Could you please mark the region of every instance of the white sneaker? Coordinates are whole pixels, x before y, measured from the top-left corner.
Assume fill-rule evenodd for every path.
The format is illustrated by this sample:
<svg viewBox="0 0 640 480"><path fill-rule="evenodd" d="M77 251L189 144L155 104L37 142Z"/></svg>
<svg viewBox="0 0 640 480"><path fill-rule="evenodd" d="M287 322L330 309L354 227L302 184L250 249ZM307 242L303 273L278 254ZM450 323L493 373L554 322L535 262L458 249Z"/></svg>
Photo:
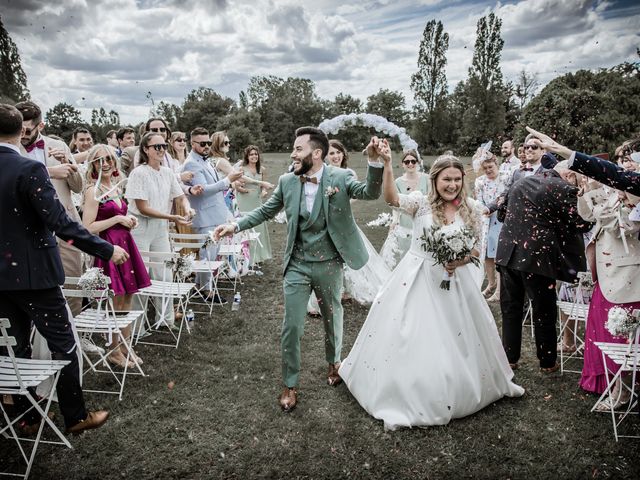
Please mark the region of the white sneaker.
<svg viewBox="0 0 640 480"><path fill-rule="evenodd" d="M105 351L103 348L99 347L86 338L82 338L81 341L81 347L84 352L89 353L97 353L101 355L105 355Z"/></svg>

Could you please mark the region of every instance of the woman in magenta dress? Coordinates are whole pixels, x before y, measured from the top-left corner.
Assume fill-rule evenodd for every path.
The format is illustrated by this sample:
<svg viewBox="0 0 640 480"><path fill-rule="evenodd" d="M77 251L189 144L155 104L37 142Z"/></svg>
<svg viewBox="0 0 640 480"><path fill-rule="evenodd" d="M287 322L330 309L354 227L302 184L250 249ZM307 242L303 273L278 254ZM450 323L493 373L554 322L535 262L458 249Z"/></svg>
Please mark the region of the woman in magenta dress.
<svg viewBox="0 0 640 480"><path fill-rule="evenodd" d="M115 152L111 147L99 144L91 148L87 158L87 185L84 196L83 213L83 223L88 230L114 245L118 245L129 253L129 259L124 263L119 265L96 258L93 266L101 268L111 281L110 287L114 292L114 307L116 311L130 311L133 294L140 289L151 285L149 275L130 231L138 225L135 217L127 214L128 207L122 196L122 189L117 183L124 178L119 170ZM108 355L108 360L115 365L124 367L127 362L125 346L121 346ZM132 351L128 366L133 367L135 362L142 363L141 359ZM131 328L129 327L122 332L127 339L131 334Z"/></svg>

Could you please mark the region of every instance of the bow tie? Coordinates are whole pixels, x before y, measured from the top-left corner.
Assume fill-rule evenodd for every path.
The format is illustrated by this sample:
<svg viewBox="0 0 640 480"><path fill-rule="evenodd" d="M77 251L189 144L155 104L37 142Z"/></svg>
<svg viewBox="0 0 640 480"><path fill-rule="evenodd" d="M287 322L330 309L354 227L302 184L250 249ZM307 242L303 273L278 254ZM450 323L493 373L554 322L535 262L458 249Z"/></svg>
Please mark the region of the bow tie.
<svg viewBox="0 0 640 480"><path fill-rule="evenodd" d="M318 179L315 177L304 176L300 176L300 182L304 184L304 183L309 182L314 184L318 184Z"/></svg>
<svg viewBox="0 0 640 480"><path fill-rule="evenodd" d="M523 167L522 169L521 167L521 171L526 171L524 172L528 171L532 172L535 170L532 168Z"/></svg>
<svg viewBox="0 0 640 480"><path fill-rule="evenodd" d="M41 139L26 147L25 146L25 150L29 153L33 151L34 149L38 148L44 150L45 143L43 139Z"/></svg>

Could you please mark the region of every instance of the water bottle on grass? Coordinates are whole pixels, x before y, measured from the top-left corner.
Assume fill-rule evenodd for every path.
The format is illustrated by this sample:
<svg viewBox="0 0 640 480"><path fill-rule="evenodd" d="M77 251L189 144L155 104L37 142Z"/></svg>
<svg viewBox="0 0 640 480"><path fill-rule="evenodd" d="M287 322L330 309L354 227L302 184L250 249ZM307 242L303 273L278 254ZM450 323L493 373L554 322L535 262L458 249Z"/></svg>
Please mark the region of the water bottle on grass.
<svg viewBox="0 0 640 480"><path fill-rule="evenodd" d="M241 296L240 292L236 292L233 299L232 307L232 311L238 311L240 307L241 300Z"/></svg>

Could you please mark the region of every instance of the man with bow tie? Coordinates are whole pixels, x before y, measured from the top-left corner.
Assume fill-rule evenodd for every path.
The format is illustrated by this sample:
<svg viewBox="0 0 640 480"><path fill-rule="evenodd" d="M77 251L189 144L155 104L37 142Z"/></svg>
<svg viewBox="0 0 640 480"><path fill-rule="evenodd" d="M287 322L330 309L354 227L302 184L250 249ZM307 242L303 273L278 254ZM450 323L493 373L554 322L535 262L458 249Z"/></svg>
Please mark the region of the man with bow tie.
<svg viewBox="0 0 640 480"><path fill-rule="evenodd" d="M61 202L70 218L78 223L82 223L79 215L73 203L71 192L81 193L83 188L83 179L69 148L64 142L42 135L41 131L44 127L41 110L38 105L30 101L25 101L14 105L23 115L23 130L21 140L21 154L26 157L38 161L46 166L52 183ZM65 276L78 277L82 275L82 259L80 251L65 241L58 238L59 253L62 260ZM68 303L74 316L81 312L81 299L69 299Z"/></svg>
<svg viewBox="0 0 640 480"><path fill-rule="evenodd" d="M325 328L325 358L329 365L327 379L328 385L338 385L341 381L338 371L341 358L343 311L341 303L343 280L343 262L355 269L363 268L369 258L357 229L351 210L350 199L375 200L380 196L382 188L383 163L377 161L379 156L390 155L388 143L374 137L368 147L369 167L366 182L358 182L348 170L333 167L323 163L329 149L329 140L322 130L312 127L302 127L297 130L291 158L294 162L294 171L280 177L278 185L273 194L262 206L250 212L236 223L218 226L214 231L215 239L251 228L273 218L283 207L286 213L288 234L284 257L284 287L285 311L281 335L282 369L284 388L279 398L279 404L285 412L294 409L298 402L297 392L301 362L300 343L304 330L307 304L312 289L317 296Z"/></svg>
<svg viewBox="0 0 640 480"><path fill-rule="evenodd" d="M212 144L208 130L197 126L190 134L192 148L184 164L183 172L190 172L194 175L189 183L187 194L192 195L190 199L191 207L195 210L196 214L192 221L192 228L198 233L209 233L213 228L230 220L232 215L224 200L224 191L229 188L230 184L242 177L242 171L235 171L225 177L219 173L212 162L208 159ZM205 249L201 249L200 254L201 259L215 260L217 253L217 246L210 246ZM196 278L196 284L200 287L204 287L210 284L210 273L197 273ZM219 304L227 303L224 298L216 294L212 298L213 302ZM194 191L198 188L202 190L201 195Z"/></svg>

